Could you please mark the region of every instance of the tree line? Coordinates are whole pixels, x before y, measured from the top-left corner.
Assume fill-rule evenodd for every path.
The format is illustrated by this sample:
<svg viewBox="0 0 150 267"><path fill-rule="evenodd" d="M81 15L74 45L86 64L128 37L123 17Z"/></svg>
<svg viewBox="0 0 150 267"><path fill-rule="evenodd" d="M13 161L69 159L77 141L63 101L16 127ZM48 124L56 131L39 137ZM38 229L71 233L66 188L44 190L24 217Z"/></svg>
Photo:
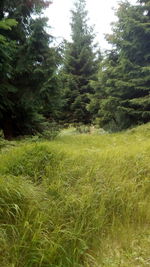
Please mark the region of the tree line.
<svg viewBox="0 0 150 267"><path fill-rule="evenodd" d="M112 34L106 35L107 41L112 45L112 49L102 53L94 41L95 36L93 27L88 25L88 14L86 10L86 0L76 0L72 15L71 27L72 33L70 42L66 41L57 46L53 43L54 37L48 33L48 19L42 15L45 8L53 4L49 1L45 0L1 0L0 7L0 128L3 132L6 139L10 139L20 135L35 134L51 127L51 122L56 122L60 124L72 123L95 124L110 131L119 131L135 125L145 123L150 120L150 0L138 0L135 6L126 1L120 3L116 15L118 18L117 22L113 24L113 29Z"/></svg>

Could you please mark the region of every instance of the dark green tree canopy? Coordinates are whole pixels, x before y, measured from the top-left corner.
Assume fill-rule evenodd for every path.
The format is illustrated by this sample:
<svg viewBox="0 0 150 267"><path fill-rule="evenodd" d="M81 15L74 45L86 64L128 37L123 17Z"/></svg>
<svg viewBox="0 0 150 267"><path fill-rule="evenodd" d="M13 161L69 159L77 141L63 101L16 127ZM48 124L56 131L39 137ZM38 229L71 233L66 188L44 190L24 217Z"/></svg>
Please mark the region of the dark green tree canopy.
<svg viewBox="0 0 150 267"><path fill-rule="evenodd" d="M113 130L121 130L134 125L148 122L150 119L150 99L149 97L150 91L150 19L149 12L150 8L149 1L139 1L140 3L136 5L131 5L128 1L121 3L117 12L118 20L113 27L113 35L107 35L107 40L115 47L108 54L101 71L99 73L99 82L95 85L96 95L99 95L99 101L92 99L91 108L94 108L94 102L97 107L97 115L99 118L101 126Z"/></svg>
<svg viewBox="0 0 150 267"><path fill-rule="evenodd" d="M65 102L64 111L65 117L68 121L72 122L76 122L89 123L91 120L91 114L87 109L87 105L89 102L89 96L93 91L89 80L94 79L96 71L97 71L96 56L94 49L93 43L95 35L94 36L92 27L88 27L88 21L86 7L86 3L84 0L80 0L75 2L75 7L72 13L72 21L71 25L72 33L72 42L68 43L66 47L64 65L64 76L65 98Z"/></svg>
<svg viewBox="0 0 150 267"><path fill-rule="evenodd" d="M42 123L45 120L43 116L52 117L56 112L59 95L59 88L57 76L58 58L56 49L50 46L53 38L46 32L47 23L47 19L41 16L42 9L47 7L51 2L44 0L14 0L4 1L2 0L0 4L0 35L4 41L0 43L0 74L1 78L0 85L0 127L3 131L6 138L11 138L11 137L23 134L31 134L41 129ZM12 30L10 29L14 26Z"/></svg>

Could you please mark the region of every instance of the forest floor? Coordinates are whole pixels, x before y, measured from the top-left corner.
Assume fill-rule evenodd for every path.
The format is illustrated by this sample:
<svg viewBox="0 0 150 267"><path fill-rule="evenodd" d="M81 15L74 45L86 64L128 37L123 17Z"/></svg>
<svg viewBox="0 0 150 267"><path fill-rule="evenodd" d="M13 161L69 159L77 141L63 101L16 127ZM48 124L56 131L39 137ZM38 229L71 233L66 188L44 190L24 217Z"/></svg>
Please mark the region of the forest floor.
<svg viewBox="0 0 150 267"><path fill-rule="evenodd" d="M143 267L150 266L150 157L150 123L121 133L109 134L102 132L90 134L76 134L75 129L65 130L53 141L40 141L36 138L10 142L0 141L0 244L0 262L2 267L102 267Z"/></svg>

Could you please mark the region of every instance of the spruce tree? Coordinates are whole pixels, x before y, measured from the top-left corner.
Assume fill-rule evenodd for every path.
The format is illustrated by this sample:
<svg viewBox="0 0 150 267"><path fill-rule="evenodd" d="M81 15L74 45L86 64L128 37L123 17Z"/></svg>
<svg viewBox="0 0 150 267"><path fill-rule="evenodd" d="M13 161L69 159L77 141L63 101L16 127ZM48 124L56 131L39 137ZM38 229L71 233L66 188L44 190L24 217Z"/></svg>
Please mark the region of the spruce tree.
<svg viewBox="0 0 150 267"><path fill-rule="evenodd" d="M71 25L72 35L72 41L66 45L65 58L64 62L63 77L64 84L65 89L64 98L65 105L63 110L64 118L67 122L74 122L78 123L81 122L85 124L91 122L91 114L87 109L87 105L89 102L89 95L93 93L93 90L90 84L90 80L94 79L97 68L93 43L94 37L93 31L92 27L88 27L88 21L86 8L86 4L85 0L79 0L75 2L75 7L72 13L72 21Z"/></svg>
<svg viewBox="0 0 150 267"><path fill-rule="evenodd" d="M32 134L42 129L43 125L44 117L49 117L54 115L54 109L57 109L56 98L56 94L58 98L58 90L59 88L57 80L57 62L55 60L57 57L55 49L49 46L53 38L46 32L47 22L45 18L39 16L44 8L50 3L46 0L24 0L12 0L6 1L2 0L0 7L0 12L1 20L5 19L15 19L17 23L13 30L1 29L1 34L7 41L8 46L5 45L5 50L0 51L3 61L1 65L0 74L2 78L0 86L0 128L4 131L5 138L9 139L15 136L26 134ZM36 14L36 17L33 18L32 14Z"/></svg>
<svg viewBox="0 0 150 267"><path fill-rule="evenodd" d="M96 116L99 117L100 126L113 130L120 130L135 125L148 122L150 119L150 100L149 96L150 90L150 78L149 74L150 68L150 13L149 14L150 6L149 7L150 1L139 1L140 3L136 5L131 5L127 2L121 3L117 12L118 22L114 25L113 34L107 36L108 41L113 45L113 49L109 52L100 72L99 73L99 81L95 86L96 93L90 105L91 110L97 104Z"/></svg>

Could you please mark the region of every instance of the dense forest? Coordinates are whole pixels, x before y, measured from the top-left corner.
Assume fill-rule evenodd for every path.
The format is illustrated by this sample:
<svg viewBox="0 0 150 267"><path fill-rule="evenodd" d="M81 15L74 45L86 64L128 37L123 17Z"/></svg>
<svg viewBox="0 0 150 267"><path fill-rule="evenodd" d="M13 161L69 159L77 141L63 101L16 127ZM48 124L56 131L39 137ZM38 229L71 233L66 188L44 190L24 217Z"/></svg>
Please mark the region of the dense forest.
<svg viewBox="0 0 150 267"><path fill-rule="evenodd" d="M48 33L48 19L43 16L43 11L52 4L49 0L1 0L0 7L0 128L3 132L5 138L10 139L22 135L32 135L50 129L54 122L59 125L76 124L93 124L103 128L111 132L118 131L137 125L145 123L150 120L150 8L150 0L138 0L136 5L131 5L128 1L121 2L116 13L118 20L112 27L112 34L106 35L107 41L113 46L103 54L94 42L95 35L94 30L88 23L88 14L86 10L86 0L77 0L72 11L71 33L72 41L65 41L57 46L53 43L54 37Z"/></svg>

